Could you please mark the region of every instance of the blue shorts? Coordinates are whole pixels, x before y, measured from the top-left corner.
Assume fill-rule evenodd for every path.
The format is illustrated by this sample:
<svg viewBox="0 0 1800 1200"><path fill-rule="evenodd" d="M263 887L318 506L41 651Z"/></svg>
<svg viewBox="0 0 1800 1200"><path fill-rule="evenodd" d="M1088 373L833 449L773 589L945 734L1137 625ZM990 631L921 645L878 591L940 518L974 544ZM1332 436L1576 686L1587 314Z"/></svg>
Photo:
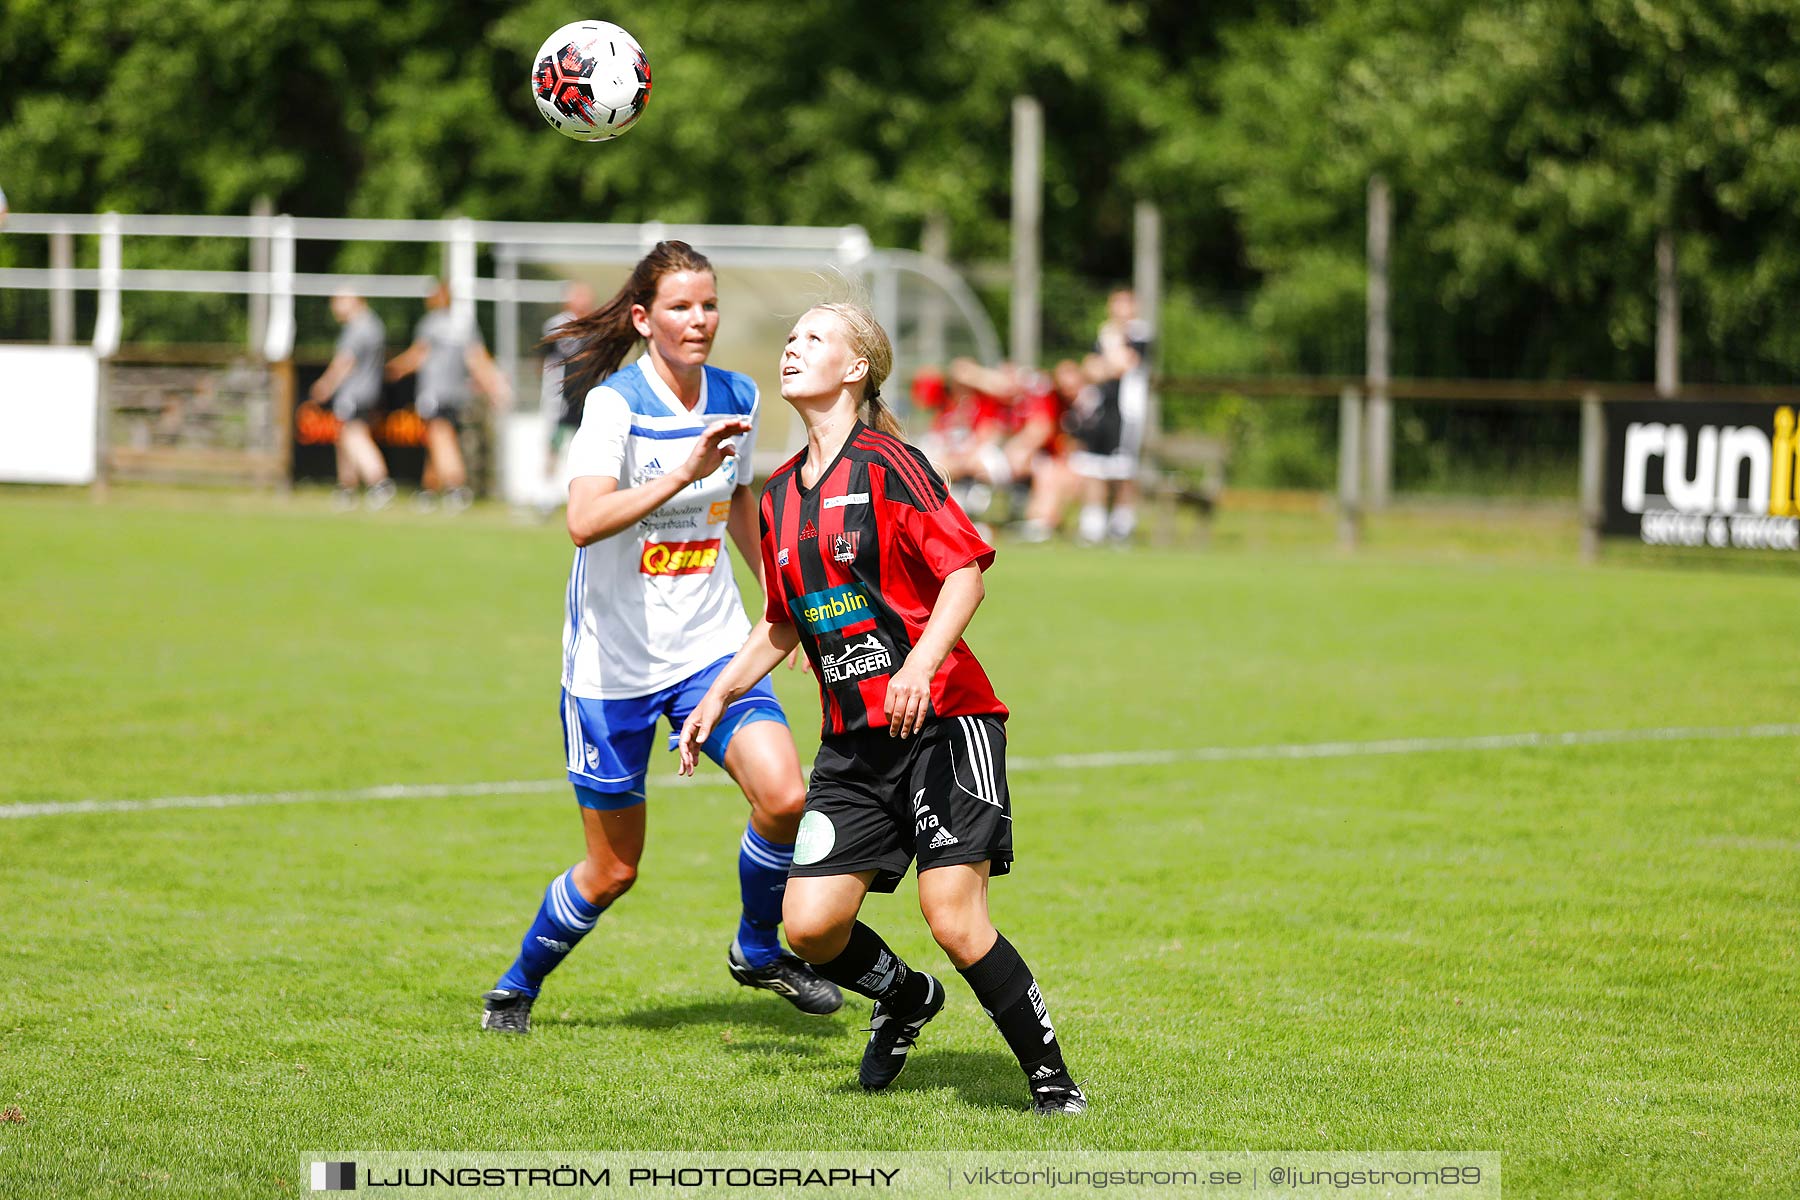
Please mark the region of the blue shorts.
<svg viewBox="0 0 1800 1200"><path fill-rule="evenodd" d="M680 728L733 656L727 656L673 686L645 696L617 699L574 698L565 689L560 696L567 771L582 806L606 811L627 808L646 801L645 785L658 717L669 721L668 749L678 747ZM730 741L739 728L763 719L788 723L766 676L730 705L700 749L722 768Z"/></svg>

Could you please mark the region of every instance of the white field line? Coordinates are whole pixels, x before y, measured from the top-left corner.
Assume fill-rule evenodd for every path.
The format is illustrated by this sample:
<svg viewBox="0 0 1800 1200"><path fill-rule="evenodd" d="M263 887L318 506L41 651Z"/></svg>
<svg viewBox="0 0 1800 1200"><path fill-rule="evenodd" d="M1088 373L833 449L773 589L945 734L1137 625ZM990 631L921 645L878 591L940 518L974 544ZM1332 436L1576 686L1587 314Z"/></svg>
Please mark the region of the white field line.
<svg viewBox="0 0 1800 1200"><path fill-rule="evenodd" d="M1215 762L1312 759L1527 748L1545 748L1654 742L1759 739L1800 737L1800 724L1767 724L1747 726L1676 727L1653 729L1583 731L1556 733L1526 733L1439 738L1417 738L1351 742L1325 742L1067 755L1011 761L1008 767L1022 769L1080 769L1135 765L1159 765L1188 762Z"/></svg>
<svg viewBox="0 0 1800 1200"><path fill-rule="evenodd" d="M1013 771L1081 770L1194 763L1301 760L1532 748L1550 748L1659 742L1800 738L1800 723L1739 726L1708 726L1513 734L1133 751L1013 758L1007 765ZM333 802L492 796L548 793L569 787L563 779L455 784L393 784L351 789L180 796L135 800L102 800L0 805L0 819L151 811L169 809L214 809ZM657 787L726 787L732 782L721 774L688 779L679 776L653 777Z"/></svg>

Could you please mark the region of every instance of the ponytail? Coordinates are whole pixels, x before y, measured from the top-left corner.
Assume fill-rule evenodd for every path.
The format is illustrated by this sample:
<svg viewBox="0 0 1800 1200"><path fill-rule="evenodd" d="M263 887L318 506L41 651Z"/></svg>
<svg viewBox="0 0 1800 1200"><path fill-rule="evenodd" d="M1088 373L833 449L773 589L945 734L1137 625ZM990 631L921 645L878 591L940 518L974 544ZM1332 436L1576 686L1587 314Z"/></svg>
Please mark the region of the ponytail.
<svg viewBox="0 0 1800 1200"><path fill-rule="evenodd" d="M671 240L659 242L634 268L628 280L612 298L592 312L564 323L543 339L542 346L566 338L580 339L581 347L565 361L566 394L579 397L618 370L640 337L630 318L633 306L651 307L662 276L682 271L712 273L711 262L686 242Z"/></svg>
<svg viewBox="0 0 1800 1200"><path fill-rule="evenodd" d="M880 389L893 367L893 350L889 336L869 310L860 304L845 302L834 302L814 306L834 314L846 328L852 349L869 364L858 416L864 423L881 432L897 437L904 437L904 428L882 399Z"/></svg>
<svg viewBox="0 0 1800 1200"><path fill-rule="evenodd" d="M905 430L899 420L883 401L878 387L872 387L865 392L862 418L865 424L883 433L899 438L904 438Z"/></svg>

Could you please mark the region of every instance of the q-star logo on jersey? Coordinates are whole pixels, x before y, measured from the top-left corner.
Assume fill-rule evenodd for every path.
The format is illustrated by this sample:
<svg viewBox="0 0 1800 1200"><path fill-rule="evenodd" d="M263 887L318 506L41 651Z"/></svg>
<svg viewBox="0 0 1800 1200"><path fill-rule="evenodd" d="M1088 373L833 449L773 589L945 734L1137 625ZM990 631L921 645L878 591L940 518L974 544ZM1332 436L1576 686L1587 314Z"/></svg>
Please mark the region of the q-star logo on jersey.
<svg viewBox="0 0 1800 1200"><path fill-rule="evenodd" d="M707 540L671 543L650 542L644 546L640 562L640 573L652 576L665 576L703 574L711 573L718 561L722 541L716 538Z"/></svg>

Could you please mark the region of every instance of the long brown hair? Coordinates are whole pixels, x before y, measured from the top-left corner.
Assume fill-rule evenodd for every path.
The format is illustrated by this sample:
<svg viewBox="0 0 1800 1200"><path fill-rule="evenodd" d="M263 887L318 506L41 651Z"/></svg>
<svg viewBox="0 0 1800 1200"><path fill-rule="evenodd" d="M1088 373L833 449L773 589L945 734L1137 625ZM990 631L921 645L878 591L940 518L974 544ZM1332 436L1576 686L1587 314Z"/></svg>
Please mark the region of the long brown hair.
<svg viewBox="0 0 1800 1200"><path fill-rule="evenodd" d="M581 348L564 363L569 395L582 395L618 369L640 338L630 318L634 304L650 309L663 276L683 271L713 273L711 261L685 241L669 240L660 242L636 264L628 280L613 297L592 312L561 324L542 344L566 338L581 338Z"/></svg>
<svg viewBox="0 0 1800 1200"><path fill-rule="evenodd" d="M868 362L868 372L865 378L862 411L858 414L865 424L896 437L904 437L904 427L882 400L881 387L893 367L893 352L891 339L867 307L857 303L840 301L815 305L816 309L832 313L844 325L852 351Z"/></svg>

